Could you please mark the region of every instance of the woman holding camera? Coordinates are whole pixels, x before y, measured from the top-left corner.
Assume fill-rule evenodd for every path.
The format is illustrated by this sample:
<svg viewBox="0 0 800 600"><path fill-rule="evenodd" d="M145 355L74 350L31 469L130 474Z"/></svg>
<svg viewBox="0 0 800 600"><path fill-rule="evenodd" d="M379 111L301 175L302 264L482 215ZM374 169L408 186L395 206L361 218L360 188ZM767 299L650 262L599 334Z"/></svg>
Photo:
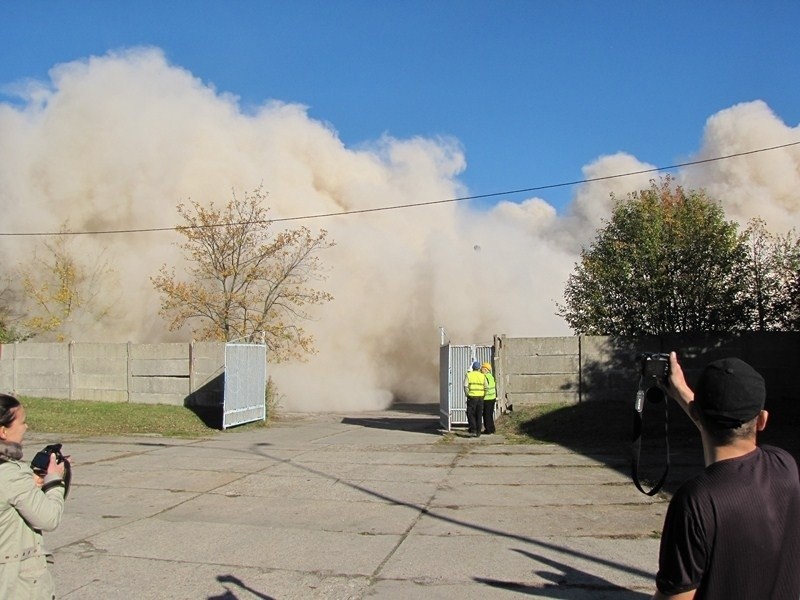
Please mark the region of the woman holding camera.
<svg viewBox="0 0 800 600"><path fill-rule="evenodd" d="M64 475L65 463L57 463L56 454L51 454L46 474L42 477L34 473L27 463L22 462L22 442L27 429L25 409L15 397L0 393L0 599L44 599L51 600L55 597L53 580L47 568L46 552L43 546L42 531L52 531L59 525L63 512L65 493Z"/></svg>

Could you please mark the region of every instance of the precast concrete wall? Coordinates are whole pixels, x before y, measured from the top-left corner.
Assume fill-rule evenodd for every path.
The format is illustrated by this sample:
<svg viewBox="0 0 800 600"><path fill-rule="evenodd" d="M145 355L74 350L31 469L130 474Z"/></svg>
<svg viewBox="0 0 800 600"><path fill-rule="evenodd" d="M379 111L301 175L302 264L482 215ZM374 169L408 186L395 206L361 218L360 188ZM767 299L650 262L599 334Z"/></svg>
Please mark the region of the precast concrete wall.
<svg viewBox="0 0 800 600"><path fill-rule="evenodd" d="M765 377L769 400L793 399L800 396L800 333L774 332L750 332L730 335L673 335L626 338L599 336L550 337L544 338L510 338L504 335L495 337L495 359L498 381L498 391L510 405L528 405L560 402L575 403L589 401L633 400L638 386L640 357L643 352L677 352L689 384L693 385L705 365L715 359L734 356L747 361Z"/></svg>
<svg viewBox="0 0 800 600"><path fill-rule="evenodd" d="M27 395L54 398L69 398L71 376L70 361L70 349L68 344L43 343L37 344L24 344L0 345L0 389L16 393L20 385L24 386Z"/></svg>
<svg viewBox="0 0 800 600"><path fill-rule="evenodd" d="M117 343L46 343L27 342L0 345L0 389L21 396L158 404L208 406L221 405L224 385L225 344L204 342L149 344Z"/></svg>
<svg viewBox="0 0 800 600"><path fill-rule="evenodd" d="M68 393L69 399L100 400L114 402L128 402L129 344L97 343L74 343L65 345L70 355L69 371L71 375L71 382ZM33 378L23 371L22 383L27 386L31 385ZM19 344L15 346L21 351L27 351L27 347L35 344ZM44 394L35 394L27 391L21 395L51 397Z"/></svg>
<svg viewBox="0 0 800 600"><path fill-rule="evenodd" d="M506 405L520 405L562 402L575 403L580 401L581 388L579 363L580 359L580 339L575 337L511 338L503 335L495 337L495 352L496 378L498 382L498 396L503 398Z"/></svg>
<svg viewBox="0 0 800 600"><path fill-rule="evenodd" d="M498 390L498 405L503 413L507 406L590 401L633 400L638 385L639 357L642 352L678 352L689 383L693 384L705 364L719 357L736 356L748 362L764 375L770 400L797 398L800 392L800 333L755 332L732 335L672 335L631 338L588 336L517 338L499 335L494 338L494 361ZM145 344L119 343L47 343L25 342L0 345L0 390L24 396L200 406L221 406L224 390L225 343L212 342Z"/></svg>

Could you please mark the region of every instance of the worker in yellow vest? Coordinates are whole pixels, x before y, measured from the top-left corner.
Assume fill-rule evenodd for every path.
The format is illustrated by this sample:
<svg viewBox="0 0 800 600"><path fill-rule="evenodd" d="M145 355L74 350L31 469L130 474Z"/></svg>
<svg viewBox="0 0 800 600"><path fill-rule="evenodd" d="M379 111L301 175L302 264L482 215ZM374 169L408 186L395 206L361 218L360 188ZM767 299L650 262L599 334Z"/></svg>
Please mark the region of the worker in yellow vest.
<svg viewBox="0 0 800 600"><path fill-rule="evenodd" d="M491 435L495 433L494 413L497 396L496 385L496 381L492 373L491 363L485 362L481 366L481 371L486 377L488 385L483 402L483 417L484 433Z"/></svg>
<svg viewBox="0 0 800 600"><path fill-rule="evenodd" d="M481 363L477 361L472 363L472 370L467 372L464 381L464 391L467 398L466 407L469 435L472 437L480 437L484 398L488 388L488 381L481 369Z"/></svg>

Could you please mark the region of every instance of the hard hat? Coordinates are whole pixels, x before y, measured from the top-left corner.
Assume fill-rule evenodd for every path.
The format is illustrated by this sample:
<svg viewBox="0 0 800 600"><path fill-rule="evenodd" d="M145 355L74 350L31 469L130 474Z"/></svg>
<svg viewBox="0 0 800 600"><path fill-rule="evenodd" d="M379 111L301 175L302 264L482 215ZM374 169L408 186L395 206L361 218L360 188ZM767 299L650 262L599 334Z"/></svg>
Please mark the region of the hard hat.
<svg viewBox="0 0 800 600"><path fill-rule="evenodd" d="M490 363L489 362L485 362L480 366L483 368L485 368L490 371L492 370L492 367Z"/></svg>
<svg viewBox="0 0 800 600"><path fill-rule="evenodd" d="M472 364L472 370L480 370L481 366L481 363L477 361L474 361Z"/></svg>

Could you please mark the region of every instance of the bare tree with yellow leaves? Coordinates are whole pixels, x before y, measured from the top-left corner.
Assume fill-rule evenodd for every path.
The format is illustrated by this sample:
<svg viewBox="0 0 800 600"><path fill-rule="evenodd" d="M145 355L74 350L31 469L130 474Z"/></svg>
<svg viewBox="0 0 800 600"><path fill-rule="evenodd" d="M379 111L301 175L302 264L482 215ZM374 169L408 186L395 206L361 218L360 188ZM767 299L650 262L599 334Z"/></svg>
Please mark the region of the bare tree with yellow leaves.
<svg viewBox="0 0 800 600"><path fill-rule="evenodd" d="M118 276L103 253L81 253L76 247L65 226L59 235L42 243L32 254L28 260L20 263L17 269L22 301L21 311L24 316L21 320L21 328L25 337L35 337L46 340L62 341L89 330L111 318L117 298L112 290L117 289Z"/></svg>
<svg viewBox="0 0 800 600"><path fill-rule="evenodd" d="M179 245L186 263L186 278L179 279L174 268L165 266L150 280L161 295L161 315L170 321L170 330L176 330L188 323L193 324L193 334L200 340L231 341L254 337L263 338L275 360L299 358L314 351L314 338L302 328L301 323L310 317L305 308L332 300L329 293L311 287L312 281L324 279L318 254L333 245L324 229L315 235L305 227L273 234L265 205L266 193L260 187L240 199L234 195L224 208L216 208L212 202L207 208L195 202L177 205L177 211L185 223L175 230L186 239Z"/></svg>

